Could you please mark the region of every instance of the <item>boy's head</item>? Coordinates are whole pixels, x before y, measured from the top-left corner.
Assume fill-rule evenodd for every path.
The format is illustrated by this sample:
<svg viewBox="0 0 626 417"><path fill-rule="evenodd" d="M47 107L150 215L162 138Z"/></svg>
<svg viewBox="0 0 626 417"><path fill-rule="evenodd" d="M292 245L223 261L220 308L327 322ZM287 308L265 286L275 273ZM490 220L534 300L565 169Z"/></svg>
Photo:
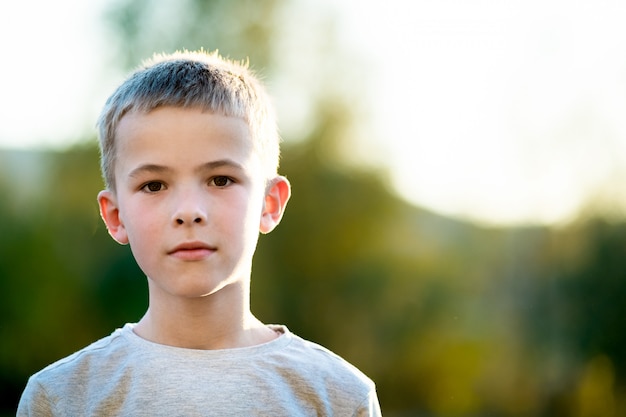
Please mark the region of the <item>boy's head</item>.
<svg viewBox="0 0 626 417"><path fill-rule="evenodd" d="M150 280L151 296L168 298L173 295L188 297L203 297L233 284L244 284L249 280L251 264L259 233L269 233L280 221L290 194L290 185L286 178L277 175L278 137L270 103L261 86L245 67L223 60L215 54L185 52L167 56L158 56L128 78L108 100L99 121L103 171L108 188L97 195L101 214L111 236L119 243L129 244L138 264Z"/></svg>
<svg viewBox="0 0 626 417"><path fill-rule="evenodd" d="M108 99L98 120L98 127L101 151L101 166L104 179L108 189L115 191L116 185L114 173L117 155L116 133L119 122L129 112L148 112L162 106L185 108L197 108L219 115L242 118L249 127L254 147L262 162L267 180L277 174L279 155L279 137L271 101L261 85L246 65L227 60L214 53L185 51L167 55L156 55L145 63L114 91Z"/></svg>

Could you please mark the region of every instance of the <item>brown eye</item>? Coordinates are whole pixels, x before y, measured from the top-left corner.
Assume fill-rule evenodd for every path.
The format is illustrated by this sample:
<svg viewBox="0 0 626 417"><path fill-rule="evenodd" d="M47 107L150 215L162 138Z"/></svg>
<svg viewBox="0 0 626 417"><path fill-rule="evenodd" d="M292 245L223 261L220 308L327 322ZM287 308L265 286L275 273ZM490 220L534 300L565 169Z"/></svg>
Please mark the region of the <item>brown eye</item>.
<svg viewBox="0 0 626 417"><path fill-rule="evenodd" d="M157 192L161 190L163 186L161 183L157 182L150 182L144 186L145 189L150 192Z"/></svg>
<svg viewBox="0 0 626 417"><path fill-rule="evenodd" d="M215 186L222 187L226 186L229 184L230 180L228 177L222 176L218 176L220 177L215 177L212 181Z"/></svg>

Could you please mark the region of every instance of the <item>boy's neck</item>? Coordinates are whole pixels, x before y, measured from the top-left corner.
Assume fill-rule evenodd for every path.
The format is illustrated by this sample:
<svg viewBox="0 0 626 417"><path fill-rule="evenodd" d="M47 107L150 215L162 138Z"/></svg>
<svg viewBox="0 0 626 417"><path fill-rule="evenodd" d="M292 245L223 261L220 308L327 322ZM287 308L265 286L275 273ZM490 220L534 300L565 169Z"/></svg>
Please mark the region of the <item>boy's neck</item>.
<svg viewBox="0 0 626 417"><path fill-rule="evenodd" d="M160 344L184 348L209 350L234 348L252 346L268 342L276 338L278 334L266 326L251 313L249 306L249 298L236 283L221 289L218 294L208 296L201 299L161 299L150 294L150 306L144 316L134 328L134 332L142 338Z"/></svg>

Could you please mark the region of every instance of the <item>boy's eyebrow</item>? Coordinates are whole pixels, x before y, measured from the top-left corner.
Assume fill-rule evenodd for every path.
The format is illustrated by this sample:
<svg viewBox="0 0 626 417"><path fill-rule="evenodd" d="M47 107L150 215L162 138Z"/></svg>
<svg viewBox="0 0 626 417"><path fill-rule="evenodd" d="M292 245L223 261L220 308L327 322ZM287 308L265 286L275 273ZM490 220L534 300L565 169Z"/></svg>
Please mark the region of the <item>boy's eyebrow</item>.
<svg viewBox="0 0 626 417"><path fill-rule="evenodd" d="M168 167L160 165L154 164L144 164L134 169L129 173L129 177L136 177L144 173L163 173L171 170Z"/></svg>
<svg viewBox="0 0 626 417"><path fill-rule="evenodd" d="M154 164L144 164L134 169L129 173L129 177L135 177L139 176L144 173L151 173L162 174L171 171L171 168L162 165ZM243 170L242 165L230 159L220 159L222 160L211 161L203 164L198 167L195 171L203 171L216 169L222 167L229 167L234 168L239 170Z"/></svg>
<svg viewBox="0 0 626 417"><path fill-rule="evenodd" d="M229 167L234 168L239 170L243 170L243 166L240 164L230 159L223 159L219 160L208 162L201 165L197 170L199 171L210 170L223 167Z"/></svg>

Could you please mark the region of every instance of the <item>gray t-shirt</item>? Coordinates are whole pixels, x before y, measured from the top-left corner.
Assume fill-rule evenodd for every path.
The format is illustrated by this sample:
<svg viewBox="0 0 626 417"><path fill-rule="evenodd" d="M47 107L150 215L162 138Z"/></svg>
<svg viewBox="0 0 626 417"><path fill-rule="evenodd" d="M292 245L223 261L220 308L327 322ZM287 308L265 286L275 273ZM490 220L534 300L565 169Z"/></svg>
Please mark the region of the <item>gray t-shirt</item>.
<svg viewBox="0 0 626 417"><path fill-rule="evenodd" d="M379 416L380 411L374 383L356 368L325 348L296 336L283 326L271 326L282 335L267 343L250 347L219 350L199 350L179 348L157 344L141 338L132 331L134 324L128 324L110 335L34 374L29 380L18 407L17 416L292 416Z"/></svg>

